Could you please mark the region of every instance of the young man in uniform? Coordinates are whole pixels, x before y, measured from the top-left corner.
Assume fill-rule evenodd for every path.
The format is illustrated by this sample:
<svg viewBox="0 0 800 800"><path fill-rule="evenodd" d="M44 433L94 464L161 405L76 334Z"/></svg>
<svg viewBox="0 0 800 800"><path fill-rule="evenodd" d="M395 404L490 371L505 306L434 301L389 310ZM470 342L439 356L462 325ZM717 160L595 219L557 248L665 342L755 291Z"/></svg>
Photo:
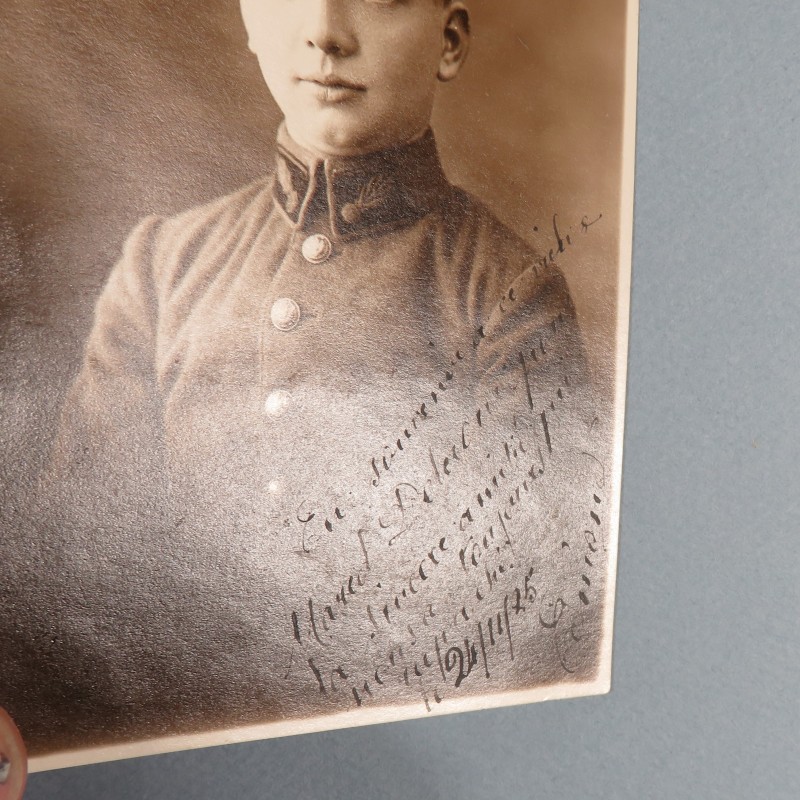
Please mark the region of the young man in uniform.
<svg viewBox="0 0 800 800"><path fill-rule="evenodd" d="M584 381L583 351L567 286L560 271L494 218L481 202L446 181L429 124L438 84L455 79L465 61L470 38L469 10L457 0L241 0L244 23L268 87L283 113L274 174L223 198L169 219L149 217L133 232L101 295L80 373L67 399L47 482L60 510L72 506L62 543L63 591L112 598L80 612L95 619L88 641L75 620L63 645L95 652L89 705L126 721L152 707L247 718L304 706L309 670L284 700L295 646L304 640L303 623L289 612L349 573L354 561L396 552L399 573L438 519L411 526L409 507L420 513L450 492L450 507L462 511L453 481L455 460L477 450L482 421L507 390L532 409ZM74 680L59 695L62 705L81 693ZM474 488L461 472L463 498Z"/></svg>
<svg viewBox="0 0 800 800"><path fill-rule="evenodd" d="M565 355L577 367L583 359L573 307L563 275L493 217L481 202L449 184L441 168L430 123L437 86L458 76L469 49L469 19L466 7L455 0L241 0L245 25L268 87L286 117L278 133L276 173L226 197L170 219L148 218L134 232L99 301L83 367L66 405L54 461L91 470L114 491L117 510L127 506L134 519L160 494L166 473L175 503L185 502L185 513L213 525L244 516L244 525L261 524L289 493L300 502L309 483L332 482L327 491L344 488L318 466L345 448L357 453L398 426L428 385L436 386L457 353L466 358L452 387L466 391L506 363L515 347L561 319Z"/></svg>

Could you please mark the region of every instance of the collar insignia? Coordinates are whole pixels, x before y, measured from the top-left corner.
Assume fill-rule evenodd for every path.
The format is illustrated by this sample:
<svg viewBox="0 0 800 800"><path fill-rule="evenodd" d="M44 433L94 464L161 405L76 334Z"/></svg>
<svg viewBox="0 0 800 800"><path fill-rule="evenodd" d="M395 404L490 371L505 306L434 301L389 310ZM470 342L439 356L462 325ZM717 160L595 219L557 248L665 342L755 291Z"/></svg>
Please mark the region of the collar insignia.
<svg viewBox="0 0 800 800"><path fill-rule="evenodd" d="M301 228L326 228L332 237L347 239L377 233L410 224L439 206L449 186L442 170L432 131L428 130L420 139L400 147L363 156L323 159L295 144L282 124L278 137L276 180L274 184L274 195L277 202L294 224Z"/></svg>

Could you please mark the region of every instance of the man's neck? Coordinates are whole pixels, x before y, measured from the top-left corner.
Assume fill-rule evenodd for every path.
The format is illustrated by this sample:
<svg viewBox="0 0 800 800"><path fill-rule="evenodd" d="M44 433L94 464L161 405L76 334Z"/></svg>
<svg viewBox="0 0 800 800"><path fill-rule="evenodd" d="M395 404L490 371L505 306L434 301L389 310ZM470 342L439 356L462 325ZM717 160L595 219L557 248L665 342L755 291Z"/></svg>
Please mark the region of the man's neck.
<svg viewBox="0 0 800 800"><path fill-rule="evenodd" d="M422 139L430 129L431 125L427 124L411 136L388 144L379 148L361 148L334 150L324 148L305 142L302 136L295 135L290 129L288 124L285 120L282 124L283 135L287 137L297 151L302 151L309 161L318 161L322 162L335 161L353 158L369 157L378 153L392 151L414 143Z"/></svg>

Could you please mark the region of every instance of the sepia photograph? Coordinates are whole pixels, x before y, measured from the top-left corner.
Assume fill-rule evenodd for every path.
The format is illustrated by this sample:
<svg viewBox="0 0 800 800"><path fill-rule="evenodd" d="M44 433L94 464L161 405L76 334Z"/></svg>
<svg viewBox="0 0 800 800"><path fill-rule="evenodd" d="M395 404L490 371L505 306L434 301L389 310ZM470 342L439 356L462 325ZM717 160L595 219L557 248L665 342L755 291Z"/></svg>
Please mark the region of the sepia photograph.
<svg viewBox="0 0 800 800"><path fill-rule="evenodd" d="M0 607L0 704L21 731L32 771L218 744L610 691L630 283L637 2L535 0L133 0L129 3L10 0L2 11L0 113L0 385L2 423Z"/></svg>

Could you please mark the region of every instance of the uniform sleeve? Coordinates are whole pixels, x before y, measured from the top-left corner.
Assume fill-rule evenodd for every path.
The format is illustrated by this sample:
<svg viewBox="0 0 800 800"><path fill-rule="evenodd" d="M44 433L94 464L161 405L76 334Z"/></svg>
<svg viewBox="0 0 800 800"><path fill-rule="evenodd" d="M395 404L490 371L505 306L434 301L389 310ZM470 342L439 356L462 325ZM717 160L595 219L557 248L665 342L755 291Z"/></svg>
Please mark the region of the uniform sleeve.
<svg viewBox="0 0 800 800"><path fill-rule="evenodd" d="M602 452L602 443L597 438L601 412L589 375L584 346L567 284L561 272L553 264L526 269L508 287L487 316L476 352L481 378L480 393L495 418L504 420L501 429L529 444L528 450L540 459L532 477L541 469L546 470L552 495L550 505L561 508L565 515L571 507L576 520L584 514L583 488L564 497L560 486L586 487L586 453Z"/></svg>
<svg viewBox="0 0 800 800"><path fill-rule="evenodd" d="M168 549L162 411L155 367L156 332L159 313L153 263L161 222L149 217L133 231L96 304L93 327L86 342L82 364L64 402L49 461L39 477L37 489L14 522L18 549L0 581L0 606L8 612L0 624L0 639L8 644L0 657L0 702L10 708L22 727L32 733L47 731L48 746L71 748L90 745L100 738L98 723L134 736L148 710L152 713L160 675L157 660L142 659L142 649L159 650L152 642L169 636L169 625L151 626L148 609L163 604L171 566Z"/></svg>
<svg viewBox="0 0 800 800"><path fill-rule="evenodd" d="M540 636L550 638L564 675L582 671L589 678L598 659L597 646L602 623L613 474L609 457L614 420L590 380L582 337L565 279L556 266L538 263L515 279L488 313L477 354L483 373L482 396L489 428L498 438L491 449L510 470L523 469L506 507L513 522L515 555L539 576Z"/></svg>
<svg viewBox="0 0 800 800"><path fill-rule="evenodd" d="M93 529L105 523L131 525L156 512L163 501L165 483L161 400L156 377L155 360L158 302L153 276L153 250L160 222L155 216L143 220L128 238L121 258L114 268L96 305L93 327L85 346L83 364L66 398L41 490L50 509L84 528Z"/></svg>
<svg viewBox="0 0 800 800"><path fill-rule="evenodd" d="M539 394L547 397L559 389L588 387L589 375L584 347L573 304L564 275L553 265L544 266L540 264L527 268L513 280L487 314L480 331L477 350L478 366L485 388L500 383L523 384L526 395Z"/></svg>

